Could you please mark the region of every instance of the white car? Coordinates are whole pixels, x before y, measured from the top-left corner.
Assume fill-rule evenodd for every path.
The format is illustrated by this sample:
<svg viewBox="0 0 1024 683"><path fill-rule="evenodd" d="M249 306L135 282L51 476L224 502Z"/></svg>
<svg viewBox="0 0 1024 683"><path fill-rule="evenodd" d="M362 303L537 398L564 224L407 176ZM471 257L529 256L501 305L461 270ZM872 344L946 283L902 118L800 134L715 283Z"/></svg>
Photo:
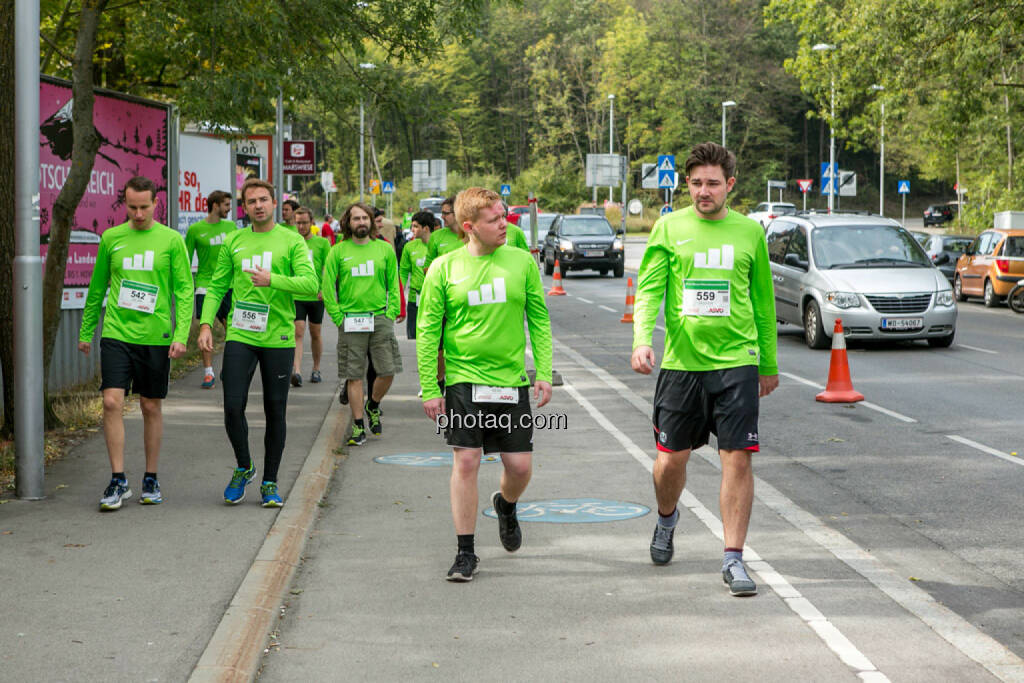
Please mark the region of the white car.
<svg viewBox="0 0 1024 683"><path fill-rule="evenodd" d="M773 219L781 215L795 215L797 211L795 205L791 203L775 202L762 202L756 206L754 210L747 216L756 221L766 228Z"/></svg>

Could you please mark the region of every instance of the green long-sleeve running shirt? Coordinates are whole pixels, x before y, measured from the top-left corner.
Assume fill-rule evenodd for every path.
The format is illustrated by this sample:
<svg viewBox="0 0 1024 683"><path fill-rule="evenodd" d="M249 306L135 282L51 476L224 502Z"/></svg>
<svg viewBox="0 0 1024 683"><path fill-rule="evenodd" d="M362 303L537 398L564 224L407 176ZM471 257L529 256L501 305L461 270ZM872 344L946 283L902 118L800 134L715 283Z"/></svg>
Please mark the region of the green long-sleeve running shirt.
<svg viewBox="0 0 1024 683"><path fill-rule="evenodd" d="M428 249L424 270L429 269L430 264L439 257L451 251L464 247L465 243L459 238L456 232L446 227L442 227L432 232L427 243Z"/></svg>
<svg viewBox="0 0 1024 683"><path fill-rule="evenodd" d="M690 207L661 217L654 225L639 269L634 318L634 347L650 345L654 327L663 299L665 304L666 338L662 368L678 370L701 371L756 365L761 375L778 374L776 322L773 285L763 228L754 221L731 210L723 220L704 220Z"/></svg>
<svg viewBox="0 0 1024 683"><path fill-rule="evenodd" d="M195 285L197 289L207 287L215 270L220 250L226 237L237 229L236 225L230 220L225 219L212 224L204 219L190 225L186 233L185 240L186 251L191 265L194 256L198 255L198 266L195 278Z"/></svg>
<svg viewBox="0 0 1024 683"><path fill-rule="evenodd" d="M357 244L353 240L347 239L334 244L325 262L322 290L326 310L336 325L342 328L346 314L383 312L387 318L394 320L400 313L400 299L397 261L393 247L385 240L371 240L364 244Z"/></svg>
<svg viewBox="0 0 1024 683"><path fill-rule="evenodd" d="M524 313L529 331L538 381L551 382L552 346L549 317L542 283L536 263L528 252L504 245L487 256L473 256L468 249L459 249L441 257L432 264L425 277L417 317L417 350L418 366L424 401L441 397L436 380L437 351L442 332L442 319L445 319L443 337L447 384L466 382L494 386L511 387L529 385L525 369L525 333L523 323Z"/></svg>
<svg viewBox="0 0 1024 683"><path fill-rule="evenodd" d="M410 292L407 298L415 303L413 293L418 293L422 288L425 272L427 252L427 244L419 239L414 239L403 247L401 262L399 268L399 281L406 282L407 277L409 283L408 287Z"/></svg>
<svg viewBox="0 0 1024 683"><path fill-rule="evenodd" d="M304 240L298 233L282 225L275 225L269 232L255 232L250 228L240 229L228 235L219 254L216 270L208 287L201 318L201 323L212 324L222 298L229 288L233 290L231 310L228 319L226 340L267 348L294 348L294 297L315 298L319 283ZM257 267L272 271L269 287L253 286L250 274L243 271Z"/></svg>
<svg viewBox="0 0 1024 683"><path fill-rule="evenodd" d="M104 295L109 287L109 295L101 336L135 344L168 346L173 342L186 343L191 325L193 288L190 263L181 234L155 221L147 230L137 230L127 222L106 230L102 235L82 317L79 340L88 343L92 341L99 318ZM172 297L175 305L175 321L171 317Z"/></svg>
<svg viewBox="0 0 1024 683"><path fill-rule="evenodd" d="M311 233L305 240L308 255L317 276L319 293L319 283L322 281L323 271L326 259L332 246L326 238L320 237ZM299 296L293 297L297 301L319 301L319 297L315 295L311 297Z"/></svg>

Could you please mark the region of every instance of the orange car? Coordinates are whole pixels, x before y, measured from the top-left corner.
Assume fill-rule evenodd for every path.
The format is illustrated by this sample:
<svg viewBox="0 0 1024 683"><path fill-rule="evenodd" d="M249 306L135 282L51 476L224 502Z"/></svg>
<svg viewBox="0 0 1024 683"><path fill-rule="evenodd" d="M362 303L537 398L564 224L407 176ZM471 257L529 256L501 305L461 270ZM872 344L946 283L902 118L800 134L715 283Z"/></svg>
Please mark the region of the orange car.
<svg viewBox="0 0 1024 683"><path fill-rule="evenodd" d="M968 296L981 296L986 307L993 307L999 304L1019 280L1024 279L1024 229L990 229L979 235L957 262L953 286L957 301L965 301Z"/></svg>

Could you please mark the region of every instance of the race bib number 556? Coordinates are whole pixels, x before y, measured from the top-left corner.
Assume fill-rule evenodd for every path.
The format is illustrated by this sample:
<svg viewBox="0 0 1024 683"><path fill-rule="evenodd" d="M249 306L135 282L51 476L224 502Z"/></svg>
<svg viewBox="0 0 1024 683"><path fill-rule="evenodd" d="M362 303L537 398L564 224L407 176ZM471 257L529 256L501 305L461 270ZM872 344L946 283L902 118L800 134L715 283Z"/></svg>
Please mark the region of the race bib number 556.
<svg viewBox="0 0 1024 683"><path fill-rule="evenodd" d="M270 306L266 304L252 302L236 301L232 317L232 326L237 329L252 332L261 333L267 330Z"/></svg>
<svg viewBox="0 0 1024 683"><path fill-rule="evenodd" d="M702 280L686 279L683 284L683 301L682 312L684 316L730 316L730 282L726 280Z"/></svg>

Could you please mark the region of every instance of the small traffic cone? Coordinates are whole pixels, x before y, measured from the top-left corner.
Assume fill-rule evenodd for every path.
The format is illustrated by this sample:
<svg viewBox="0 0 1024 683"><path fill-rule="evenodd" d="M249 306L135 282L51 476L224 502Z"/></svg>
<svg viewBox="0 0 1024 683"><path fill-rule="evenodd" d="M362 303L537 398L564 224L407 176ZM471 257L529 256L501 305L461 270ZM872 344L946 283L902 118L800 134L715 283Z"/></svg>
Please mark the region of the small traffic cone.
<svg viewBox="0 0 1024 683"><path fill-rule="evenodd" d="M553 276L554 280L554 286L546 293L549 295L566 295L567 293L562 286L562 279L559 261L555 260Z"/></svg>
<svg viewBox="0 0 1024 683"><path fill-rule="evenodd" d="M622 323L628 323L632 324L634 320L633 316L634 310L635 291L633 287L632 278L627 278L627 286L625 310L624 314L620 321Z"/></svg>
<svg viewBox="0 0 1024 683"><path fill-rule="evenodd" d="M853 389L850 374L847 356L846 344L842 326L841 319L837 319L835 324L828 379L825 391L816 395L816 400L820 402L841 403L851 403L864 400L864 396Z"/></svg>

